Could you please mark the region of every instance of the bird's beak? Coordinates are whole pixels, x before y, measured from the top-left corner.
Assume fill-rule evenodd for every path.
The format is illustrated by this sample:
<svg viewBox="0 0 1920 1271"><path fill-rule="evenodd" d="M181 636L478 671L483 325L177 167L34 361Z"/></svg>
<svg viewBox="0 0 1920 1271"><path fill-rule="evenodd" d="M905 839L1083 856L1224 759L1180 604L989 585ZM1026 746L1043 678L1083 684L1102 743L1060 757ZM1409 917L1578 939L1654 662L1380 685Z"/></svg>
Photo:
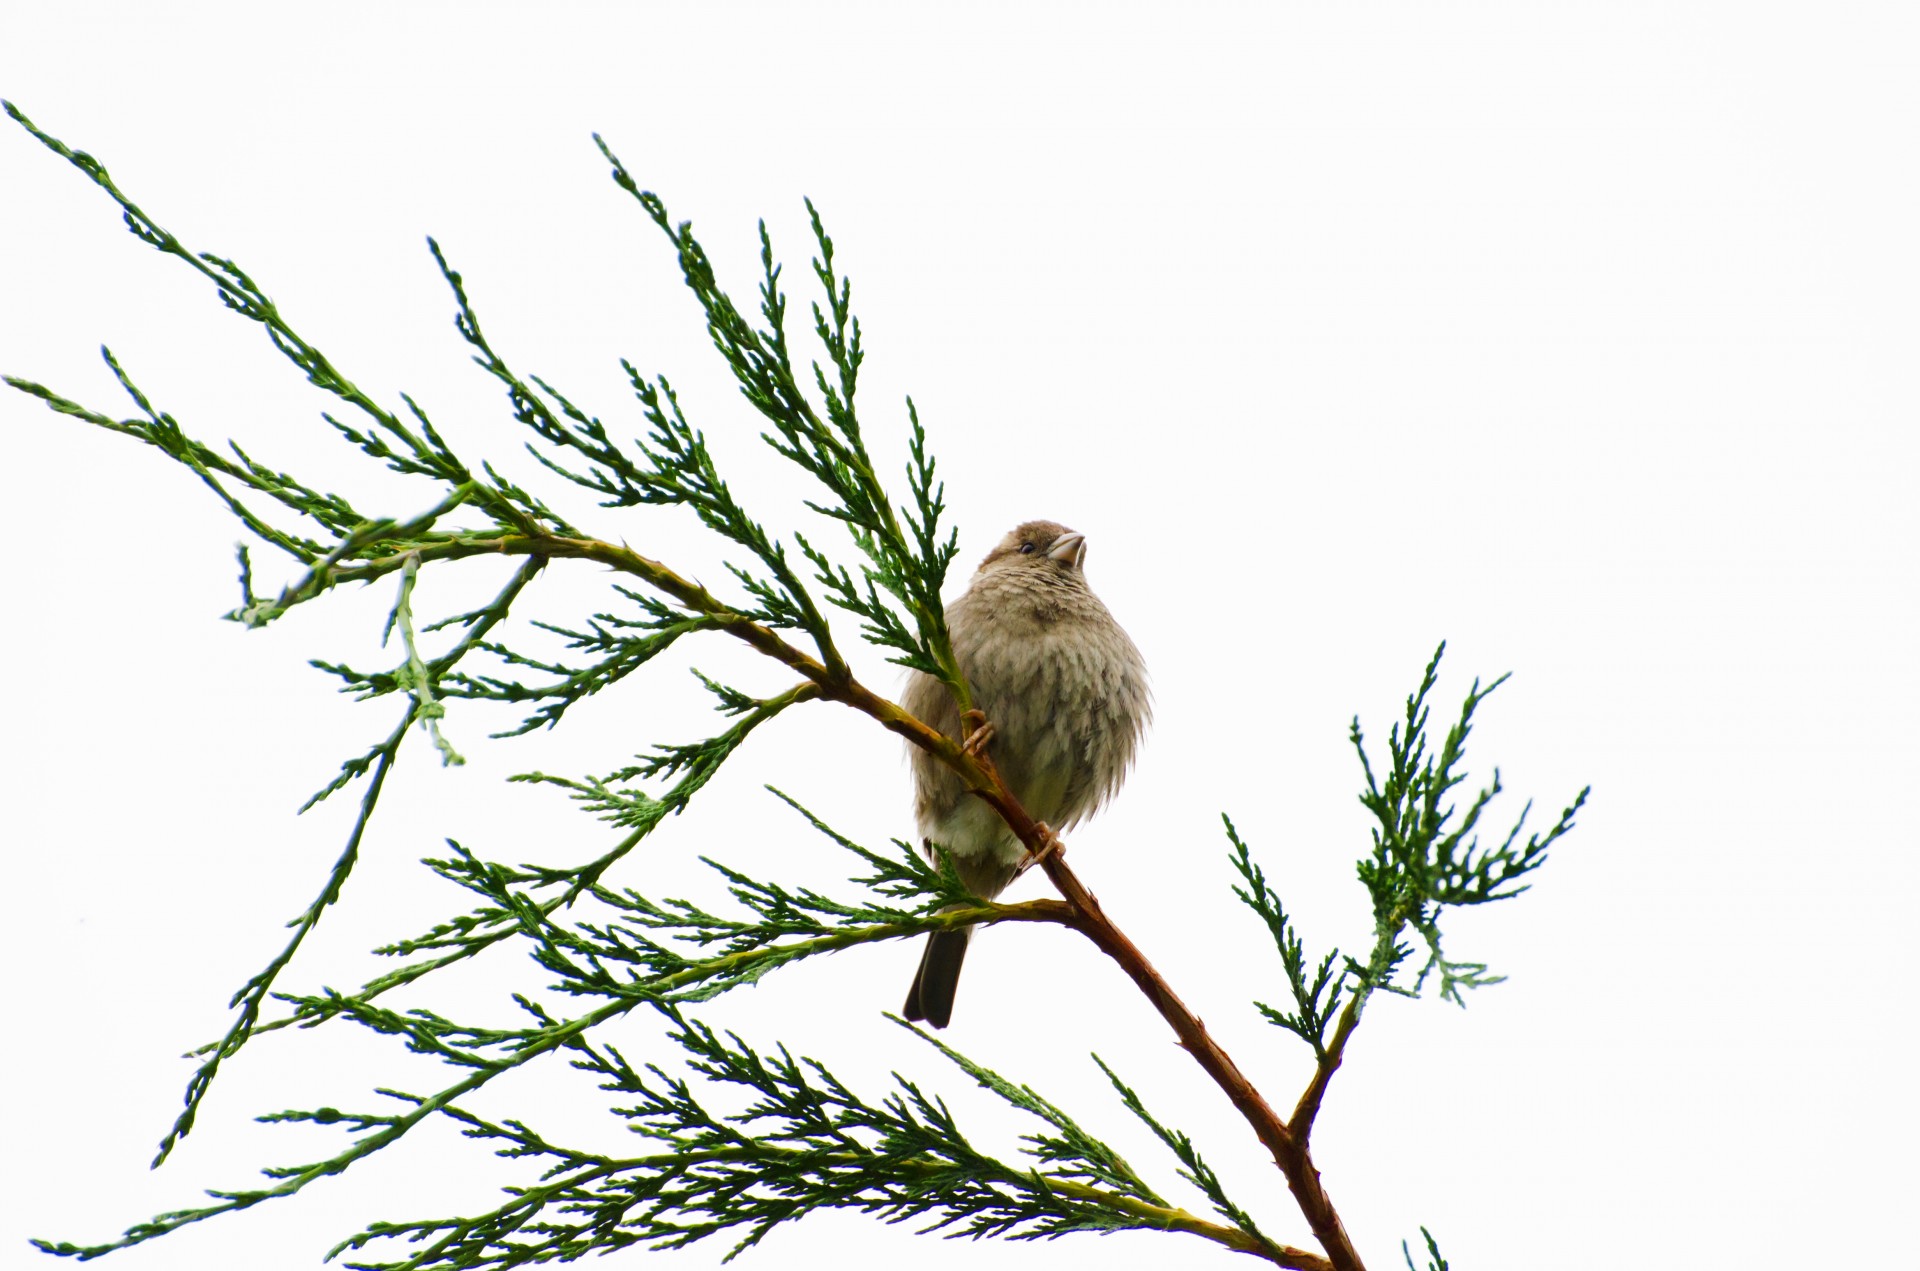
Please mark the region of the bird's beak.
<svg viewBox="0 0 1920 1271"><path fill-rule="evenodd" d="M1046 554L1053 560L1069 564L1076 568L1080 567L1084 559L1086 548L1084 535L1074 532L1069 532L1060 536L1048 550Z"/></svg>

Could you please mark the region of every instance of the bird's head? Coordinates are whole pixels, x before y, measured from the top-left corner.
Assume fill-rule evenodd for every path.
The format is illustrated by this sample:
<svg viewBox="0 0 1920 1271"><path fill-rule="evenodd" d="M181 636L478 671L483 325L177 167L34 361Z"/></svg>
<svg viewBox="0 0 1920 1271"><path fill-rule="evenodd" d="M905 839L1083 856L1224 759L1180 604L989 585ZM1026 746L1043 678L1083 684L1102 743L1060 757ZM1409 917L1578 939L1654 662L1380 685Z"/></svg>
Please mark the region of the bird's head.
<svg viewBox="0 0 1920 1271"><path fill-rule="evenodd" d="M1032 571L1042 576L1079 576L1086 551L1086 543L1083 535L1052 521L1031 521L1017 527L1005 536L980 564L979 572L1010 570Z"/></svg>

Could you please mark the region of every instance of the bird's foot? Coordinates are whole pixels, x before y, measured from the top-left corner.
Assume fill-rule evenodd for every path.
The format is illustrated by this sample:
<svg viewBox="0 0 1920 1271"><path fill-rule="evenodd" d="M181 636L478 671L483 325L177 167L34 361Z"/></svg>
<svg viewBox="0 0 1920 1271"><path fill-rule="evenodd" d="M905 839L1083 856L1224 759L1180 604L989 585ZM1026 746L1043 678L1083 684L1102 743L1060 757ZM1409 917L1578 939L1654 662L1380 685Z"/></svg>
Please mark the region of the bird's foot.
<svg viewBox="0 0 1920 1271"><path fill-rule="evenodd" d="M963 726L970 730L962 745L963 752L978 760L983 757L986 748L994 738L996 731L994 726L980 710L967 710L961 717Z"/></svg>
<svg viewBox="0 0 1920 1271"><path fill-rule="evenodd" d="M1038 850L1030 850L1021 864L1020 873L1039 865L1051 856L1064 856L1064 842L1043 822L1036 822L1036 831L1040 844Z"/></svg>

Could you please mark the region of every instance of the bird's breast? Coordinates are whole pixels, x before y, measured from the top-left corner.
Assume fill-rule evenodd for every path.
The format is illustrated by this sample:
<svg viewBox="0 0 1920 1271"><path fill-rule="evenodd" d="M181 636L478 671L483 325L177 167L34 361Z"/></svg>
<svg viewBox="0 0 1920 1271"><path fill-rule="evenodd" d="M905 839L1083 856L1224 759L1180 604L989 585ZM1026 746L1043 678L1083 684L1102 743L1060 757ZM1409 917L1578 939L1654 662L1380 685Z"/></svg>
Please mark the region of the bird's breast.
<svg viewBox="0 0 1920 1271"><path fill-rule="evenodd" d="M1013 793L1033 816L1063 829L1095 809L1118 783L1130 761L1146 710L1144 672L1136 649L1101 606L1088 595L1093 606L1001 606L987 621L964 624L966 648L956 641L956 653L972 687L976 704L996 726L992 756Z"/></svg>

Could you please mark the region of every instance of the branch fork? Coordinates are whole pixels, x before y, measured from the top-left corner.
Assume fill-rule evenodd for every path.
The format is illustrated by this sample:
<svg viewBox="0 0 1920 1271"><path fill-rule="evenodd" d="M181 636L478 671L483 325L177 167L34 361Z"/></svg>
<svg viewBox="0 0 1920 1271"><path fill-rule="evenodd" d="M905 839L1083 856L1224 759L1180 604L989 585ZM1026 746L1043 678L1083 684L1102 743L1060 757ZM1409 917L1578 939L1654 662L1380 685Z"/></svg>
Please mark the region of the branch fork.
<svg viewBox="0 0 1920 1271"><path fill-rule="evenodd" d="M1066 863L1060 839L1044 824L1033 819L1010 792L976 738L991 737L991 724L977 709L963 713L963 726L971 729L966 743L958 744L888 703L895 715L867 712L942 760L966 781L971 792L997 810L1029 852L1029 863L1042 867L1070 910L1064 924L1080 932L1118 964L1173 1029L1180 1042L1245 1119L1283 1173L1308 1224L1328 1256L1323 1260L1294 1250L1281 1265L1361 1271L1365 1268L1343 1225L1308 1150L1308 1140L1320 1102L1359 1016L1351 1000L1327 1059L1321 1061L1292 1118L1284 1121L1129 937L1108 916L1098 900ZM839 699L866 710L865 689Z"/></svg>

